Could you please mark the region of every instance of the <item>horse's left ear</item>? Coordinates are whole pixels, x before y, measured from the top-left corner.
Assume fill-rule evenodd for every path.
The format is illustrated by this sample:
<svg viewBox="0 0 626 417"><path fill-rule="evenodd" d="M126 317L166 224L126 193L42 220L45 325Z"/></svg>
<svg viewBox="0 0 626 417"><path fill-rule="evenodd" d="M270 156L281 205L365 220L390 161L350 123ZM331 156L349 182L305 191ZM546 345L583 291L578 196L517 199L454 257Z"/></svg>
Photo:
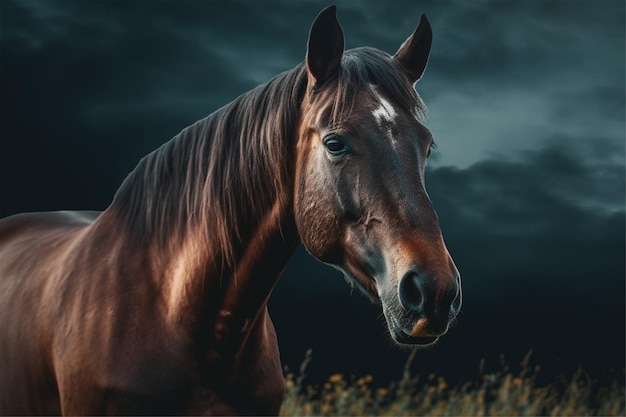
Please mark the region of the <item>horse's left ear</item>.
<svg viewBox="0 0 626 417"><path fill-rule="evenodd" d="M432 30L429 22L425 15L422 15L419 24L413 33L401 46L394 56L393 59L401 63L407 75L412 83L417 82L422 76L427 65L432 43Z"/></svg>
<svg viewBox="0 0 626 417"><path fill-rule="evenodd" d="M313 23L309 35L306 59L307 68L316 83L320 83L325 81L336 73L340 65L344 49L344 36L343 31L336 17L336 6L330 6L321 11Z"/></svg>

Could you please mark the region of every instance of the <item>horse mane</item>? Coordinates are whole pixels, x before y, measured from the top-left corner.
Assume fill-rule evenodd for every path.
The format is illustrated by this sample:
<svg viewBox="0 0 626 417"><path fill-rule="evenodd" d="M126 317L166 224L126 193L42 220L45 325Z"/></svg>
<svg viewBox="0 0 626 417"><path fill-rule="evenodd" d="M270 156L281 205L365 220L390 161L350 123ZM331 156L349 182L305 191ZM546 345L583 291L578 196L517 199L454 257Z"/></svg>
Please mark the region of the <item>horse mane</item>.
<svg viewBox="0 0 626 417"><path fill-rule="evenodd" d="M180 243L190 231L199 232L211 248L216 248L221 263L231 266L251 230L273 206L278 198L291 195L293 190L286 190L295 158L295 145L301 104L306 94L307 72L305 64L301 63L293 69L282 73L266 83L251 90L203 119L184 129L169 141L143 158L123 182L114 197L112 205L118 218L130 234L146 244L166 245ZM354 106L358 89L378 87L382 89L397 103L415 111L417 115L425 115L425 108L414 89L407 87L407 79L385 53L372 48L359 48L345 51L339 73L332 79L310 93L314 95L326 91L334 95L333 118L340 119L342 113Z"/></svg>

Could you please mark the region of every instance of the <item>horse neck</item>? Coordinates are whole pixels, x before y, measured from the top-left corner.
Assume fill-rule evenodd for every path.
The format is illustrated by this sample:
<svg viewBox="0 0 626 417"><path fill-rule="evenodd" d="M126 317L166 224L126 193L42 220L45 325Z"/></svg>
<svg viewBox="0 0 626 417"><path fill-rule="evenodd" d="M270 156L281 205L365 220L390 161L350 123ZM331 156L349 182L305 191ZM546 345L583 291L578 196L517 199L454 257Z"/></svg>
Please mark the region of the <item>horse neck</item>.
<svg viewBox="0 0 626 417"><path fill-rule="evenodd" d="M298 244L299 240L294 221L282 218L278 203L267 215L258 226L232 270L228 283L225 287L215 318L214 335L218 353L228 356L237 352L244 344L262 314L266 314L266 303L277 280Z"/></svg>
<svg viewBox="0 0 626 417"><path fill-rule="evenodd" d="M201 332L214 327L213 341L224 344L246 338L260 314L265 311L266 302L277 279L299 242L293 214L293 162L271 160L282 154L285 161L291 161L290 152L294 152L295 130L298 121L299 101L297 94L303 94L304 78L300 69L256 89L205 119L188 128L161 148L142 160L120 188L109 210L119 222L126 238L133 241L128 246L150 257L154 266L152 276L162 295L168 321L179 327ZM283 82L289 81L282 89L272 84Z"/></svg>
<svg viewBox="0 0 626 417"><path fill-rule="evenodd" d="M198 341L200 350L208 351L213 358L228 358L242 353L251 334L262 338L267 337L264 318L268 299L281 273L299 243L299 239L291 207L291 201L283 197L276 200L271 208L261 216L251 229L250 233L245 234L246 243L235 251L234 258L227 263L219 250L216 260L212 247L199 243L202 239L189 239L187 248L181 250L172 265L174 270L188 270L182 274L173 273L170 278L171 285L168 292L168 321L175 326L182 326L188 329L192 338Z"/></svg>
<svg viewBox="0 0 626 417"><path fill-rule="evenodd" d="M142 278L132 285L154 288L161 297L155 301L162 316L162 321L173 335L180 335L195 346L194 350L205 352L213 359L226 359L242 354L252 333L257 338L267 338L267 301L282 271L300 242L291 209L285 206L286 202L278 199L259 221L248 235L247 243L241 247L232 263L226 263L223 255L205 240L202 233L186 233L184 240L175 240L169 245L144 245L116 239L117 264L130 269L119 275L120 279ZM120 230L116 224L114 207L110 207L91 225L96 234L114 235ZM143 269L132 272L133 265L138 265Z"/></svg>

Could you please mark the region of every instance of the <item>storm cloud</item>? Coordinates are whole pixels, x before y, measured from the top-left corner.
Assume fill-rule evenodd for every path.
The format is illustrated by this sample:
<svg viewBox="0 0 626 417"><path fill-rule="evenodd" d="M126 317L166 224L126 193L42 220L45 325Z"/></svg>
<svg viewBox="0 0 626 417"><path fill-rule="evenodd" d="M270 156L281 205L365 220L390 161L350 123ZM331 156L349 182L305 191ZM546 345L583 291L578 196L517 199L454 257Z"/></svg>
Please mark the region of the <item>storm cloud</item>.
<svg viewBox="0 0 626 417"><path fill-rule="evenodd" d="M427 169L427 188L439 215L446 242L463 276L464 307L457 326L433 349L419 354L418 368L455 375L475 369L481 358L505 353L516 359L532 347L543 362L596 369L624 367L624 206L625 198L624 3L620 1L478 1L468 2L338 1L338 16L345 30L347 48L368 45L393 54L426 12L434 29L434 44L427 71L416 87L429 108L428 124L438 144ZM1 88L0 214L4 216L23 211L106 208L120 183L140 158L185 128L250 89L304 60L309 25L325 4L317 1L5 1L0 2ZM351 291L337 272L315 261L300 248L275 290L270 307L277 326L284 362L296 368L306 349L312 346L319 376L333 372L376 373L396 377L407 354L391 346L378 307ZM372 357L385 357L384 364L372 365Z"/></svg>

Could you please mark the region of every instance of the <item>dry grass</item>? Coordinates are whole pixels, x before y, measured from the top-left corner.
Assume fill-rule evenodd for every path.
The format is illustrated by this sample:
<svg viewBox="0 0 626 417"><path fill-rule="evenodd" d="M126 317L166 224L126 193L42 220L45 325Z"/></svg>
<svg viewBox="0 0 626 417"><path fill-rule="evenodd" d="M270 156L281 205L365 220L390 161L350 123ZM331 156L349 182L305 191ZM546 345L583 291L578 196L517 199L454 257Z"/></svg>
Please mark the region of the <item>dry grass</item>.
<svg viewBox="0 0 626 417"><path fill-rule="evenodd" d="M615 381L607 386L599 386L582 371L576 372L570 379L560 381L544 387L536 386L537 367L531 370L529 364L530 352L522 363L522 371L516 376L506 370L496 373L483 373L477 381L451 386L442 378L430 375L425 382L411 375L409 369L415 352L409 357L402 378L385 388L374 388L372 376L348 379L340 374L331 375L323 386L304 386L304 374L310 359L310 351L306 357L300 369L300 375L287 374L285 399L281 411L281 416L307 416L314 415L337 416L504 416L585 416L589 415L610 416L626 416L624 386L623 381Z"/></svg>

